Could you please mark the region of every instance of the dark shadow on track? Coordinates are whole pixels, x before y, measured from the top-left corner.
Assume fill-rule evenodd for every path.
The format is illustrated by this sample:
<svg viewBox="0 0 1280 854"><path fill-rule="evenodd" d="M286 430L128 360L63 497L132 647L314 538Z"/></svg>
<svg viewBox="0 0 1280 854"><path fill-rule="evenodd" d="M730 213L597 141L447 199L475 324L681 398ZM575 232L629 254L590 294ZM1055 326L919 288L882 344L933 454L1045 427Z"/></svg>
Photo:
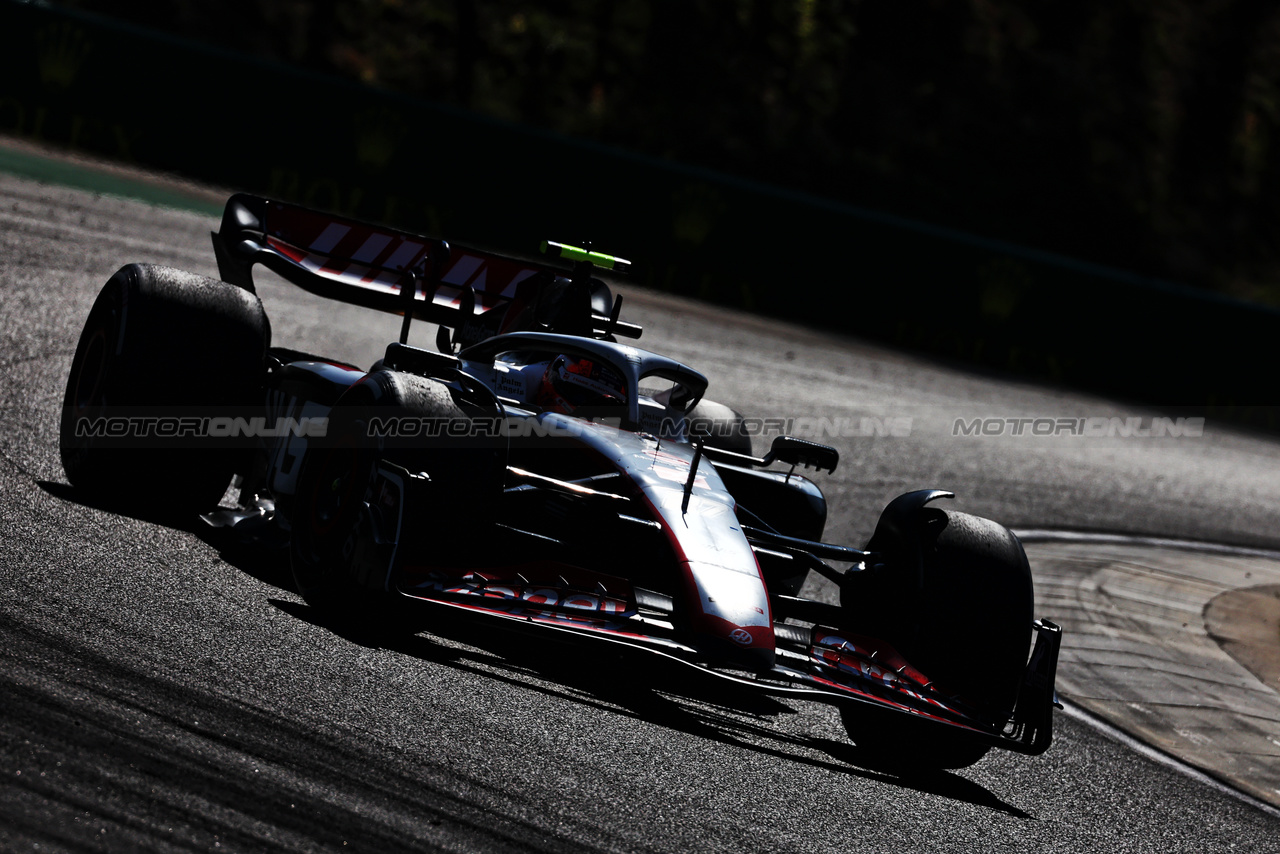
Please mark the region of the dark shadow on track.
<svg viewBox="0 0 1280 854"><path fill-rule="evenodd" d="M293 581L289 566L287 549L277 542L257 541L229 528L216 528L187 513L175 514L167 511L163 504L162 497L158 497L156 505L143 508L116 504L86 493L66 483L37 480L36 485L50 496L59 500L192 534L218 552L219 557L227 563L258 580L284 591L293 592Z"/></svg>
<svg viewBox="0 0 1280 854"><path fill-rule="evenodd" d="M1021 819L1035 818L980 785L949 771L938 771L907 774L880 766L862 755L855 745L821 738L798 737L779 731L770 719L797 713L793 707L759 691L701 678L687 666L667 664L642 651L615 652L591 641L528 643L530 632L497 629L451 618L434 622L428 635L410 633L425 629L411 604L390 603L390 619L379 621L380 630L335 620L305 604L272 598L271 604L296 618L327 629L349 641L365 647L385 649L603 711L625 714L645 722L797 764L885 783L990 809ZM811 753L825 753L836 761L817 759Z"/></svg>
<svg viewBox="0 0 1280 854"><path fill-rule="evenodd" d="M162 494L158 493L156 504L143 508L121 502L117 503L105 498L93 495L66 483L43 480L35 480L36 485L52 497L56 499L150 523L194 533L200 521L185 514L180 515L168 511L164 503Z"/></svg>

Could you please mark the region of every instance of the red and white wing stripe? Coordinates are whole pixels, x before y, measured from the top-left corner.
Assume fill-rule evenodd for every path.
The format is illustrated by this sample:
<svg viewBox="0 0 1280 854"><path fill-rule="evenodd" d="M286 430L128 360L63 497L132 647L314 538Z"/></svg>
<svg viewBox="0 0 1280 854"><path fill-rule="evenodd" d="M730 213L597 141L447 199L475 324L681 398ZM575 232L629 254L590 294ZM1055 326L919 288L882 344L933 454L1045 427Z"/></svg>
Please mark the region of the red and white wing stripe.
<svg viewBox="0 0 1280 854"><path fill-rule="evenodd" d="M348 285L398 295L408 272L425 269L431 245L424 241L351 222L340 221L303 209L279 205L268 227L267 243L270 248L314 274ZM458 307L465 288L469 287L476 292L476 311L481 314L505 304L514 297L518 284L538 272L540 268L472 250L454 250L433 301L437 305Z"/></svg>

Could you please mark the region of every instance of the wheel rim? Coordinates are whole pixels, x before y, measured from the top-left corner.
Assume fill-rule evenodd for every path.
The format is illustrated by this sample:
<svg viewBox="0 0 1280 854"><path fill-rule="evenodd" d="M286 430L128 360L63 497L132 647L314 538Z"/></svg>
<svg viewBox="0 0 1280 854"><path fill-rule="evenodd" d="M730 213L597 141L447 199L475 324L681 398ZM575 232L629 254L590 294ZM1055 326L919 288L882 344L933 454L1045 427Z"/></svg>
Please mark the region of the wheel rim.
<svg viewBox="0 0 1280 854"><path fill-rule="evenodd" d="M311 511L311 527L314 535L319 539L324 539L344 529L340 522L345 518L353 518L355 509L364 493L364 485L360 480L359 455L355 448L336 448L327 454L317 476Z"/></svg>

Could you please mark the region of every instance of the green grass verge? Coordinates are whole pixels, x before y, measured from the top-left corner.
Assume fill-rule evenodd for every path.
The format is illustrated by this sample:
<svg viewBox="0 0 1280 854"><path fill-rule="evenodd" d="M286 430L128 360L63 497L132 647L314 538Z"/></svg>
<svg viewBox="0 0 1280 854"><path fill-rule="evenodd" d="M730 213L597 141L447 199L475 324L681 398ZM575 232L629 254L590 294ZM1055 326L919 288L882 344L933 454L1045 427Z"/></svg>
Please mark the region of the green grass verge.
<svg viewBox="0 0 1280 854"><path fill-rule="evenodd" d="M194 194L96 168L91 165L69 162L58 158L8 147L0 143L0 171L32 180L141 201L151 204L185 210L216 217L221 215L223 206Z"/></svg>

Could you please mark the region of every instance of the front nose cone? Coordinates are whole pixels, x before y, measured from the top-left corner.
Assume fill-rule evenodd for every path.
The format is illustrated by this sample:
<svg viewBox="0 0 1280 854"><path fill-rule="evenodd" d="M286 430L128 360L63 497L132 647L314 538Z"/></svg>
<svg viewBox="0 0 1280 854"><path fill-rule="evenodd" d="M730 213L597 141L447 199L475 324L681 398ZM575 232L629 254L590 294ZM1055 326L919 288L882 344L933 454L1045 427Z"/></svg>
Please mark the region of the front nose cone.
<svg viewBox="0 0 1280 854"><path fill-rule="evenodd" d="M751 672L764 672L772 669L775 663L775 648L771 645L766 647L741 648L734 650L728 658L728 662Z"/></svg>
<svg viewBox="0 0 1280 854"><path fill-rule="evenodd" d="M739 626L721 618L711 618L704 614L698 631L699 647L713 662L753 672L769 671L775 665L775 637L771 626Z"/></svg>
<svg viewBox="0 0 1280 854"><path fill-rule="evenodd" d="M751 572L699 561L685 561L683 567L688 586L688 626L699 640L702 651L715 661L756 672L773 668L775 656L775 640L767 592L752 555Z"/></svg>

